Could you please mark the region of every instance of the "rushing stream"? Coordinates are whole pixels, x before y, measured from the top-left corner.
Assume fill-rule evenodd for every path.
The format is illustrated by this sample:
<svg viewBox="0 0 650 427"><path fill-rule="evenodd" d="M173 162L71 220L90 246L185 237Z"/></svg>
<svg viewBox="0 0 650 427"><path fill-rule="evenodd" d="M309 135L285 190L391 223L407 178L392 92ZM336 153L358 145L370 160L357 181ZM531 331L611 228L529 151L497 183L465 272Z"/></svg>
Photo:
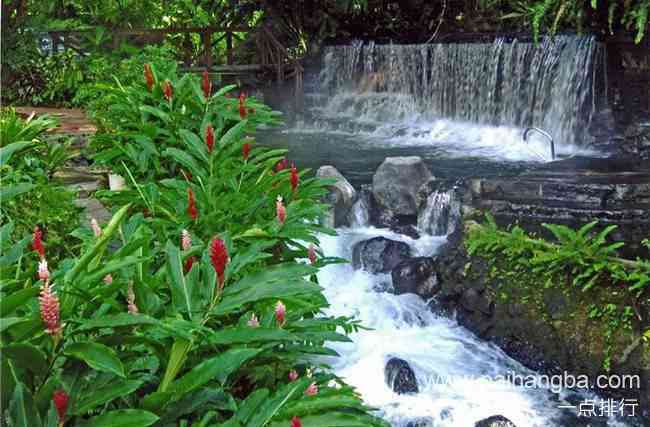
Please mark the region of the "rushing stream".
<svg viewBox="0 0 650 427"><path fill-rule="evenodd" d="M617 426L630 425L611 420L607 424L601 419L590 420L576 417L578 410L558 408L564 405L576 405L595 396L557 389L555 394L540 376L510 358L495 346L482 341L452 320L434 314L428 302L413 294L393 294L390 274L371 274L362 270L354 270L350 264L330 265L319 273L319 279L331 306L328 315L356 317L368 329L352 334L353 343L331 344L341 357L333 361L335 372L358 389L368 405L378 408L383 417L396 427L473 427L477 421L496 415L503 415L520 427L558 427ZM340 229L337 237L321 236L321 244L325 255L351 259L354 243L374 237L381 236L408 243L416 256L432 256L446 237L425 235L416 240L385 230L362 226ZM384 371L387 361L394 356L409 362L415 373L419 389L417 394L397 394L386 384ZM515 386L504 378L538 378L540 387Z"/></svg>
<svg viewBox="0 0 650 427"><path fill-rule="evenodd" d="M301 168L333 165L355 185L369 182L378 165L388 156L421 156L438 179L517 174L533 165L551 160L548 141L536 137L526 143L522 139L523 128L537 126L551 133L560 157L599 154L588 148L589 138L587 130L598 101L598 85L596 70L602 63L602 51L593 37L560 36L543 40L539 46L500 39L492 43L460 44L398 45L357 44L329 47L324 50L320 70L305 75L305 108L287 128L264 132L259 138L262 144L290 149L289 157ZM622 425L615 421L577 419L575 409L562 409L558 406L576 404L590 396L567 390L553 392L547 387L516 387L504 377L523 376L539 377L494 346L479 339L453 320L433 314L431 303L414 294L395 295L390 274L371 274L343 263L326 267L318 276L331 306L330 314L356 317L369 329L352 334L352 343L332 344L342 357L333 361L336 372L359 390L364 399L396 427L473 427L478 420L501 414L520 427L554 427ZM460 205L451 190L431 194L417 220L421 237L417 240L385 230L368 227L368 211L362 199L352 209L351 227L339 229L337 237L321 236L324 255L351 259L354 244L379 235L408 243L416 256L432 256L459 223ZM385 382L384 371L388 359L396 356L408 362L415 372L419 393L397 395Z"/></svg>

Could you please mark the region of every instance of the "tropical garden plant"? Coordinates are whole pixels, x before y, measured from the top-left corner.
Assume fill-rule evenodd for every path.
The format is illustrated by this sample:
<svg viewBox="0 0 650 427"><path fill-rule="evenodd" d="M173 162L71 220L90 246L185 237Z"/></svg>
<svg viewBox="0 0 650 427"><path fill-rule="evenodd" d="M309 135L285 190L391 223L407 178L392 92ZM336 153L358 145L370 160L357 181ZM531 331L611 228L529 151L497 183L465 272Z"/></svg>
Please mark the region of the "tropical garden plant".
<svg viewBox="0 0 650 427"><path fill-rule="evenodd" d="M328 341L348 341L346 334L360 327L353 319L324 316L326 300L317 282L318 268L338 260L319 255L317 234L331 232L317 223L325 208L319 202L327 185L286 164L283 151L256 147L251 135L257 125L277 120L264 106L244 98L226 98L229 89L214 92L209 81L169 75L163 80L147 65L143 81L119 88L127 94L120 103L140 102L131 111L123 104L124 116L110 115L105 122L107 129L149 129L155 144L148 161L158 168L154 175L138 168L137 160L120 153L119 164L129 178L126 190L104 194L116 208L111 221L72 233L83 242L77 256L53 262L50 257L52 246L39 227L16 243L2 238L0 321L2 345L2 401L8 423L23 426L331 426L386 426L364 405L354 390L330 372L326 361L337 354L326 346ZM123 133L116 144L134 144L131 134ZM0 229L3 238L11 235L11 222Z"/></svg>

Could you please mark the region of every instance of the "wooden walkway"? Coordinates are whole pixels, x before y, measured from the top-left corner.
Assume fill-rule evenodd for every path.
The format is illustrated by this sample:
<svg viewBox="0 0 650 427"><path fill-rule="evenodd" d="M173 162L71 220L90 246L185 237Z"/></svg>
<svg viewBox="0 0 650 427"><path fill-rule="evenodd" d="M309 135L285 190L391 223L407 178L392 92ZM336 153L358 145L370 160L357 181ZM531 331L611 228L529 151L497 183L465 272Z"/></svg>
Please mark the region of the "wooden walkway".
<svg viewBox="0 0 650 427"><path fill-rule="evenodd" d="M59 120L59 126L51 131L53 133L74 136L83 136L95 134L97 130L96 126L90 121L82 110L78 109L52 108L32 107L17 107L16 112L22 116L27 117L34 113L37 116L46 114Z"/></svg>

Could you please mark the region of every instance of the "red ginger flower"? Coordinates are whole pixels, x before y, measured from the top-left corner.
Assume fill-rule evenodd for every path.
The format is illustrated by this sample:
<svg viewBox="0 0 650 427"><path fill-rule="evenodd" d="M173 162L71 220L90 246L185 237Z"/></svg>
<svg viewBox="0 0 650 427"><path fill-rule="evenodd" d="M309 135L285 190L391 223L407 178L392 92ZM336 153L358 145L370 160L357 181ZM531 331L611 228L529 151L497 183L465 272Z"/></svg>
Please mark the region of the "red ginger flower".
<svg viewBox="0 0 650 427"><path fill-rule="evenodd" d="M208 124L206 128L206 143L208 150L209 153L211 153L213 149L214 143L214 132L213 128L211 124Z"/></svg>
<svg viewBox="0 0 650 427"><path fill-rule="evenodd" d="M244 161L247 161L249 157L250 153L251 146L250 143L245 143L242 147L242 154Z"/></svg>
<svg viewBox="0 0 650 427"><path fill-rule="evenodd" d="M279 325L279 326L283 326L285 322L286 318L286 308L282 301L278 301L276 304L275 309L275 314L276 320Z"/></svg>
<svg viewBox="0 0 650 427"><path fill-rule="evenodd" d="M239 97L239 111L240 117L242 120L246 118L247 112L245 105L245 101L246 97L245 93L242 92Z"/></svg>
<svg viewBox="0 0 650 427"><path fill-rule="evenodd" d="M48 281L42 285L39 300L41 318L46 327L45 332L51 335L58 335L63 331L60 322L60 307L59 300Z"/></svg>
<svg viewBox="0 0 650 427"><path fill-rule="evenodd" d="M35 226L33 233L33 237L32 244L33 250L37 252L42 260L45 258L45 249L42 240L42 232L38 226Z"/></svg>
<svg viewBox="0 0 650 427"><path fill-rule="evenodd" d="M145 64L144 67L144 75L147 87L150 93L152 91L154 84L154 78L152 70L150 64Z"/></svg>
<svg viewBox="0 0 650 427"><path fill-rule="evenodd" d="M302 427L301 421L299 417L295 416L294 416L291 421L291 427Z"/></svg>
<svg viewBox="0 0 650 427"><path fill-rule="evenodd" d="M170 81L168 80L167 79L164 83L163 87L163 91L165 98L169 101L171 101L173 94L173 89Z"/></svg>
<svg viewBox="0 0 650 427"><path fill-rule="evenodd" d="M210 249L210 254L211 262L216 273L218 277L218 282L219 288L223 288L225 269L227 264L229 260L228 253L227 249L223 240L215 236L211 244Z"/></svg>
<svg viewBox="0 0 650 427"><path fill-rule="evenodd" d="M285 169L286 169L288 163L286 158L284 158L277 163L275 168L276 172L279 172Z"/></svg>
<svg viewBox="0 0 650 427"><path fill-rule="evenodd" d="M65 421L65 418L68 406L69 397L65 391L60 389L54 392L52 397L59 419L60 425L63 425Z"/></svg>
<svg viewBox="0 0 650 427"><path fill-rule="evenodd" d="M281 196L278 196L276 202L276 214L278 222L282 225L285 223L286 217L286 209L283 203L283 200Z"/></svg>
<svg viewBox="0 0 650 427"><path fill-rule="evenodd" d="M290 183L291 183L292 192L295 192L298 186L299 182L299 178L295 164L292 164L291 169Z"/></svg>
<svg viewBox="0 0 650 427"><path fill-rule="evenodd" d="M211 94L211 87L212 85L208 71L207 72L207 68L203 73L202 82L202 88L204 95L206 99L210 98Z"/></svg>
<svg viewBox="0 0 650 427"><path fill-rule="evenodd" d="M193 191L189 186L188 189L188 206L187 210L188 214L192 219L196 221L198 217L198 211L197 209Z"/></svg>
<svg viewBox="0 0 650 427"><path fill-rule="evenodd" d="M311 264L315 264L317 260L316 248L315 247L313 244L310 244L308 250L308 258Z"/></svg>
<svg viewBox="0 0 650 427"><path fill-rule="evenodd" d="M197 259L193 256L191 256L187 258L184 264L184 272L187 273L190 271L191 271L193 265L196 260Z"/></svg>

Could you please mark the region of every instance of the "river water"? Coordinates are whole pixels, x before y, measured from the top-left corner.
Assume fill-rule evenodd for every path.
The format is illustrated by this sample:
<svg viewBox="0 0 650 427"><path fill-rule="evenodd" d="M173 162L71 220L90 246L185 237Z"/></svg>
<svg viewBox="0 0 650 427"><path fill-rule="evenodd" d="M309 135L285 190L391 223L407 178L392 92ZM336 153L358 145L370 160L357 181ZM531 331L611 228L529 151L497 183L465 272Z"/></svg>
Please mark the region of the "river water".
<svg viewBox="0 0 650 427"><path fill-rule="evenodd" d="M387 156L422 156L436 178L455 178L517 174L551 159L548 141L537 135L527 142L522 141L523 128L537 126L552 134L559 157L602 155L589 147L588 126L597 103L597 67L603 55L593 37L562 36L544 40L539 46L503 40L483 44L381 45L366 43L329 47L324 51L320 69L305 76L305 110L286 127L263 132L258 139L265 145L289 149L289 158L301 168L334 165L356 186L371 182L374 171ZM473 427L475 422L493 415L504 415L520 427L631 425L614 420L578 418L576 409L559 408L596 398L589 394L543 387L516 387L502 378L515 376L542 379L492 345L481 340L451 319L435 315L428 302L413 294L394 295L390 275L354 270L350 264L329 265L318 276L331 306L328 315L356 317L368 329L352 334L352 343L331 344L342 356L331 361L337 373L358 389L367 404L379 409L382 416L397 427L436 426ZM450 207L429 205L418 222L422 235L418 240L366 225L364 212L355 212L358 222L353 227L338 229L338 236L321 236L321 248L325 255L351 259L353 244L379 235L408 243L416 256L432 256L446 240L445 234L450 231ZM384 369L391 356L406 360L415 372L419 388L418 394L396 395L384 380ZM431 196L429 204L450 203L454 200L443 194Z"/></svg>

